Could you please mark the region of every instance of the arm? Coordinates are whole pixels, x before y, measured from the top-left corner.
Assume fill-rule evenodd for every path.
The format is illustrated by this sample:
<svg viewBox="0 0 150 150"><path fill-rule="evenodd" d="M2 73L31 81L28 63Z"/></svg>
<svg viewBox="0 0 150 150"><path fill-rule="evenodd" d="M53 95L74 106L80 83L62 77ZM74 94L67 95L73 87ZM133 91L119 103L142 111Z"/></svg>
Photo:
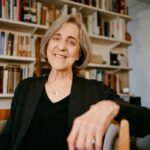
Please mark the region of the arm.
<svg viewBox="0 0 150 150"><path fill-rule="evenodd" d="M106 86L104 84L103 89L103 90L105 97L105 99L110 99L112 100L120 106L120 109L118 114L114 119L117 121L121 121L121 119L127 119L129 121L130 127L130 133L132 136L139 137L143 137L149 134L150 134L150 109L144 107L140 107L135 105L130 104L127 102L126 102L117 95L116 92L110 89Z"/></svg>
<svg viewBox="0 0 150 150"><path fill-rule="evenodd" d="M107 129L111 122L118 113L119 111L119 105L111 101L110 101L106 100L108 101L103 101L99 102L94 105L92 105L90 109L87 112L80 116L76 118L74 122L73 127L70 134L68 138L68 142L69 148L70 150L81 149L91 149L93 148L93 144L92 146L91 142L94 138L95 142L95 148L99 150L102 148L103 138L104 135Z"/></svg>
<svg viewBox="0 0 150 150"><path fill-rule="evenodd" d="M18 103L18 101L17 103L20 94L20 90L22 85L22 82L21 82L16 89L15 92L14 96L12 100L11 107L10 115L7 121L6 126L4 130L0 136L0 149L4 149L5 150L10 149L12 140L12 136L13 132L12 134L14 123L15 118L16 114L16 111Z"/></svg>
<svg viewBox="0 0 150 150"><path fill-rule="evenodd" d="M12 112L11 115L7 121L3 132L0 134L0 149L3 149L6 150L11 148L9 147L11 142L11 134L13 123L13 117L14 119ZM12 104L12 108L14 109L15 106L13 105L15 105L13 101Z"/></svg>
<svg viewBox="0 0 150 150"><path fill-rule="evenodd" d="M106 131L106 130L113 119L119 121L124 118L128 119L131 125L131 134L140 136L145 135L150 133L149 124L146 127L147 129L143 131L143 129L145 129L144 125L149 119L150 112L148 109L140 107L135 106L123 101L115 92L103 84L97 88L100 89L101 87L101 95L103 95L103 100L95 104L88 110L83 114L75 119L73 125L72 129L69 136L68 137L68 142L69 148L70 150L74 150L76 148L80 149L85 148L87 148L92 149L93 145L89 142L93 139L96 141L95 146L100 149L102 146L103 137ZM136 126L134 126L134 124L136 125L138 121L139 120L143 120L141 119L145 119ZM134 119L135 118L137 119L136 123L132 124ZM139 126L141 126L141 132L138 131ZM145 114L147 114L144 118L142 116Z"/></svg>

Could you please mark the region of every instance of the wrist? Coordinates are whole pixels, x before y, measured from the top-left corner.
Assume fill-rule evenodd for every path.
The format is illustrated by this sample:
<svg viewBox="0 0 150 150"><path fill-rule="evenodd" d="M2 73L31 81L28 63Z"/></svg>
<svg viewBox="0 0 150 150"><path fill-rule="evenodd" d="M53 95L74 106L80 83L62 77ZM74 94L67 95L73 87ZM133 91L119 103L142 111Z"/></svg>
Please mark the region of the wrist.
<svg viewBox="0 0 150 150"><path fill-rule="evenodd" d="M90 109L94 109L93 108L104 111L104 113L107 113L112 115L113 117L113 118L117 116L119 112L120 108L120 106L116 103L110 100L105 100L101 101L91 106Z"/></svg>

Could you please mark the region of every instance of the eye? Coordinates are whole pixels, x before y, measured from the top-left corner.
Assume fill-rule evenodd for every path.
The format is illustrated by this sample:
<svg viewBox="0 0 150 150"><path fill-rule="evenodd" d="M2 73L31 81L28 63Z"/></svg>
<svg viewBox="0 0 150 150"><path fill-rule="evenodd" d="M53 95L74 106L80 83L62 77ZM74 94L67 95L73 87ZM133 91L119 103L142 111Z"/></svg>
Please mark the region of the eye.
<svg viewBox="0 0 150 150"><path fill-rule="evenodd" d="M60 36L53 36L52 39L53 40L57 41L60 40Z"/></svg>
<svg viewBox="0 0 150 150"><path fill-rule="evenodd" d="M75 40L69 39L68 42L70 45L75 46L76 44Z"/></svg>

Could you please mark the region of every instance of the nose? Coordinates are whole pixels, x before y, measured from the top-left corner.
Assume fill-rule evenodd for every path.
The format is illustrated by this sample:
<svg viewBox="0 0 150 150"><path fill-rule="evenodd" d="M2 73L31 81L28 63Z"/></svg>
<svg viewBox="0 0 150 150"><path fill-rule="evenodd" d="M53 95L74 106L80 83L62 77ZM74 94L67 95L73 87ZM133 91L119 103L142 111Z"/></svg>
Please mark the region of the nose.
<svg viewBox="0 0 150 150"><path fill-rule="evenodd" d="M59 50L64 51L66 50L66 44L64 40L60 40L57 46Z"/></svg>

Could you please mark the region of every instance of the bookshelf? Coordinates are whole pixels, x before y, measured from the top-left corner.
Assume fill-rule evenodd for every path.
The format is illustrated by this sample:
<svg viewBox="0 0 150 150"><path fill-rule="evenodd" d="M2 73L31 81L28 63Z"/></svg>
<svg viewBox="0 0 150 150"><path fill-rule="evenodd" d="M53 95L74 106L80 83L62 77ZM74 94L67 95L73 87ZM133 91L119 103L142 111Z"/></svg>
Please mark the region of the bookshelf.
<svg viewBox="0 0 150 150"><path fill-rule="evenodd" d="M36 24L24 22L11 20L7 19L0 18L0 29L3 30L7 30L19 32L29 33L32 34L43 35L43 34L48 28L48 26Z"/></svg>
<svg viewBox="0 0 150 150"><path fill-rule="evenodd" d="M90 62L86 70L95 70L95 69L118 74L121 84L122 88L129 88L129 71L133 70L128 65L128 47L132 44L131 40L126 40L125 34L127 31L127 24L132 18L128 16L126 11L127 7L127 0L120 0L120 2L123 2L125 6L124 11L126 12L116 12L113 10L109 10L109 5L108 7L109 0L94 0L88 2L95 2L95 4L87 4L83 3L84 0L79 1L65 0L59 0L55 1L51 0L37 0L33 2L33 6L36 16L36 23L32 20L22 21L18 14L18 19L14 18L14 19L6 17L2 15L0 17L0 32L11 32L18 35L26 35L30 37L32 42L30 48L32 53L30 57L18 56L13 55L11 56L4 55L0 55L0 63L5 65L8 64L17 64L30 66L31 70L30 76L32 76L35 69L34 66L37 61L35 51L36 53L35 42L37 38L42 36L56 18L62 14L66 14L70 13L74 10L80 14L84 20L91 39L93 50L93 55L102 55L102 59L106 62L101 64L97 63ZM108 23L119 20L124 22L121 28L122 35L117 35L118 33L114 36L104 34L104 31L96 31L93 33L90 28L91 28L90 19L95 15L100 17L100 19ZM110 65L110 51L118 55L123 54L126 58L126 65ZM14 93L0 93L0 99L11 99ZM121 95L127 95L131 93L123 93L122 90L118 92ZM17 3L16 7L19 13L21 9ZM38 12L40 6L42 8L40 14ZM43 20L40 18L46 18L39 23L39 20ZM22 0L17 0L18 4ZM10 8L10 9L12 13L12 8ZM43 15L45 12L46 16ZM53 17L49 16L53 15ZM35 8L36 5L36 10Z"/></svg>
<svg viewBox="0 0 150 150"><path fill-rule="evenodd" d="M88 68L99 68L103 69L112 70L125 71L131 71L132 69L133 68L125 67L115 66L109 65L97 64L93 63L89 63Z"/></svg>
<svg viewBox="0 0 150 150"><path fill-rule="evenodd" d="M14 62L18 63L16 62L20 63L18 62L26 63L30 63L35 62L35 57L31 57L27 58L29 57L25 57L11 56L0 56L0 61L3 62Z"/></svg>
<svg viewBox="0 0 150 150"><path fill-rule="evenodd" d="M35 24L35 18L38 19L37 14L35 11L36 10L34 6L35 6L33 2L32 8L33 7L31 11L33 11L32 14L33 15L25 14L25 9L28 9L26 3L25 5L25 1L18 0L14 1L9 1L3 0L1 5L0 8L0 102L4 101L6 104L6 100L10 100L12 99L15 88L20 80L21 80L28 77L33 76L34 70L34 66L36 61L35 54L35 44L37 37L41 37L49 27L45 21L44 23L42 18L40 23L37 19ZM42 4L38 3L38 7L40 6L42 7ZM43 12L42 11L41 16L44 12L44 8L42 8ZM30 20L27 20L27 16L29 17L30 15Z"/></svg>

